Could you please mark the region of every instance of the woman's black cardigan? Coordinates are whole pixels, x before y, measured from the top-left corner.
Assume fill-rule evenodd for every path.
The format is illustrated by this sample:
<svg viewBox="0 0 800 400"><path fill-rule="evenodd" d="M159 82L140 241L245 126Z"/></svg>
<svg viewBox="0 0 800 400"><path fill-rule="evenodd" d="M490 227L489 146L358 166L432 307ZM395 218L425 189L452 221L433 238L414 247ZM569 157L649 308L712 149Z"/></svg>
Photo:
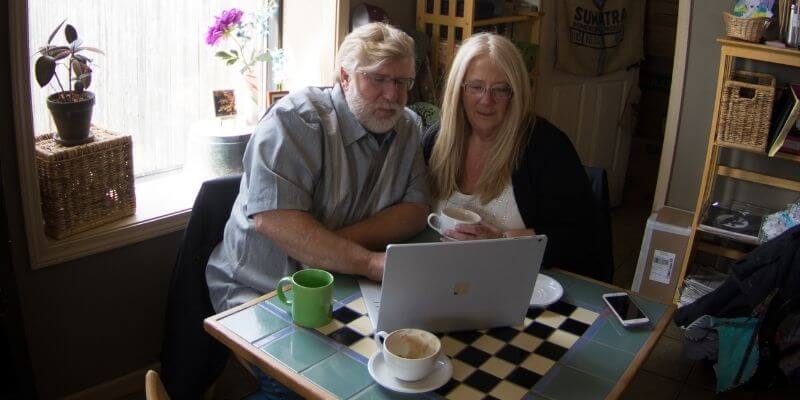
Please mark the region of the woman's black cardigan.
<svg viewBox="0 0 800 400"><path fill-rule="evenodd" d="M613 271L604 256L610 249L597 248L602 241L598 236L601 230L595 225L597 209L591 187L584 168L577 153L568 137L548 121L538 117L530 130L530 137L519 166L512 174L512 182L518 209L527 228L533 228L536 233L548 235L548 242L542 264L543 268L556 267L608 281L612 277L606 276L608 271ZM423 138L423 149L426 161L429 160L439 129L438 123L428 128Z"/></svg>

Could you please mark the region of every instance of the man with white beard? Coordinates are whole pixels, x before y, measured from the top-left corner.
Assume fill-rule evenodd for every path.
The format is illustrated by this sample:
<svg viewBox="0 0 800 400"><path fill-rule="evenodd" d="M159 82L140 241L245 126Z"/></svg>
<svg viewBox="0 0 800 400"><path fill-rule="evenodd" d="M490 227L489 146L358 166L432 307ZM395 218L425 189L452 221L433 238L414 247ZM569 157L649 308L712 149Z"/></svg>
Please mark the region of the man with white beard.
<svg viewBox="0 0 800 400"><path fill-rule="evenodd" d="M374 23L357 28L346 37L339 50L337 84L331 89L308 88L296 91L279 101L257 127L246 149L243 160L244 171L239 193L224 231L224 239L212 252L206 271L211 302L217 313L236 306L274 289L279 280L306 266L347 274L361 275L378 282L382 279L386 244L406 240L424 228L429 210L425 167L420 145L421 119L405 107L407 93L414 83L414 41L403 32L386 24Z"/></svg>

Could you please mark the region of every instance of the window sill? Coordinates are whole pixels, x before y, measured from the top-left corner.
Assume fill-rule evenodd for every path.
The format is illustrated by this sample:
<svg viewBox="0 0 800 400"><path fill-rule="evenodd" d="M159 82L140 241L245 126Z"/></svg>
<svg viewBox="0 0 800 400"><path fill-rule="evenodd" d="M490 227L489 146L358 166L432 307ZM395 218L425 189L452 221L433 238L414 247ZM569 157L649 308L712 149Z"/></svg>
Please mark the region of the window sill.
<svg viewBox="0 0 800 400"><path fill-rule="evenodd" d="M202 181L200 178L184 173L171 173L136 179L136 199L137 205L135 214L100 227L58 240L46 237L38 255L32 257L32 268L36 269L69 261L178 231L184 229L188 221L193 203Z"/></svg>

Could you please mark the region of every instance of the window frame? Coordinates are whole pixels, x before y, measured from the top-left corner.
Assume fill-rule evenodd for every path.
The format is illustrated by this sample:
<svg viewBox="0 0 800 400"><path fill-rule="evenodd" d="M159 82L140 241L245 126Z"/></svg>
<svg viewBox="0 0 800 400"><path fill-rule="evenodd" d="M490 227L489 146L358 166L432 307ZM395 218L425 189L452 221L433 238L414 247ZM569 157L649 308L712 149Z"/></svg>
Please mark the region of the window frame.
<svg viewBox="0 0 800 400"><path fill-rule="evenodd" d="M41 207L41 199L36 168L30 82L31 54L28 44L28 6L26 1L13 1L9 3L10 22L9 29L10 39L13 111L23 217L28 246L30 265L34 270L139 242L143 240L168 234L184 229L188 221L195 192L190 194L191 201L184 201L178 205L173 204L154 213L152 209L143 214L138 208L136 214L100 227L59 240L51 239L45 235ZM136 185L137 199L141 202L140 194L145 194L141 187L147 185Z"/></svg>

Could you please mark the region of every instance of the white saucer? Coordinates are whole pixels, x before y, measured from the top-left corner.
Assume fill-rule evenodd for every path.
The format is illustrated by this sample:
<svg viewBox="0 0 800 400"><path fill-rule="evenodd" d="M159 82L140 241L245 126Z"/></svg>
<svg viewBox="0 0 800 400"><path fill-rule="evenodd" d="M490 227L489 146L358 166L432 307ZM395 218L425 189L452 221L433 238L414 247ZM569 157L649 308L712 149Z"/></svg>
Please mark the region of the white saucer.
<svg viewBox="0 0 800 400"><path fill-rule="evenodd" d="M558 301L563 295L563 288L558 281L547 275L539 273L537 278L532 296L529 305L544 308Z"/></svg>
<svg viewBox="0 0 800 400"><path fill-rule="evenodd" d="M451 377L453 372L452 364L450 360L446 355L442 354L438 358L433 372L425 378L417 381L410 382L397 379L392 375L384 361L383 353L377 350L370 358L368 362L368 370L373 379L380 385L390 390L403 393L420 393L429 392L437 389L447 383Z"/></svg>

